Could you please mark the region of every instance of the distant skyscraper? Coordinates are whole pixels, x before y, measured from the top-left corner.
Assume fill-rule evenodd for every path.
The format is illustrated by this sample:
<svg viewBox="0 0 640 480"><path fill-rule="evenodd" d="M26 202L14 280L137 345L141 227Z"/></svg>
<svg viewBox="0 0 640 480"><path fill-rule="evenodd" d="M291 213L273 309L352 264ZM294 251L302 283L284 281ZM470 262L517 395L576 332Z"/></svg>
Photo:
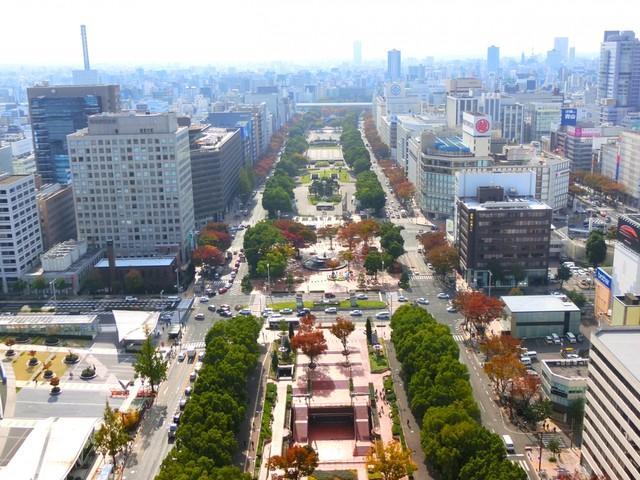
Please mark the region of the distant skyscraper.
<svg viewBox="0 0 640 480"><path fill-rule="evenodd" d="M605 121L620 122L627 111L634 111L640 109L640 42L633 31L605 31L604 39L601 45L598 85L598 98L604 106L601 119Z"/></svg>
<svg viewBox="0 0 640 480"><path fill-rule="evenodd" d="M568 60L569 52L569 37L554 37L554 50L556 50L561 62L565 62Z"/></svg>
<svg viewBox="0 0 640 480"><path fill-rule="evenodd" d="M66 184L70 182L69 161L66 136L87 126L87 119L89 115L105 112L116 112L120 111L119 100L119 85L96 85L92 86L40 86L27 88L29 111L33 132L33 137L37 171L42 177L43 183L57 183Z"/></svg>
<svg viewBox="0 0 640 480"><path fill-rule="evenodd" d="M487 48L487 71L490 73L498 73L499 69L500 59L500 51L499 47L493 45Z"/></svg>
<svg viewBox="0 0 640 480"><path fill-rule="evenodd" d="M360 41L354 41L353 46L353 61L354 65L361 65L362 61L362 45Z"/></svg>
<svg viewBox="0 0 640 480"><path fill-rule="evenodd" d="M387 76L389 80L393 81L401 79L401 51L394 49L389 51L388 52L388 59Z"/></svg>

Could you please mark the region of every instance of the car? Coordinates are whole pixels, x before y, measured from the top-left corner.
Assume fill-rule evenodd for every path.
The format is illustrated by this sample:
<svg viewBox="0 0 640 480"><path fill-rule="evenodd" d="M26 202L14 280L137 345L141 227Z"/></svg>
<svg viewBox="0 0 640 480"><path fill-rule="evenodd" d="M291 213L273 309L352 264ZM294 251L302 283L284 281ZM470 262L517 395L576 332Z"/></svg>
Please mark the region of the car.
<svg viewBox="0 0 640 480"><path fill-rule="evenodd" d="M337 308L335 307L329 307L325 309L324 312L328 314L337 314Z"/></svg>
<svg viewBox="0 0 640 480"><path fill-rule="evenodd" d="M228 288L226 287L222 287L218 289L218 293L221 294L223 294L227 292L228 290Z"/></svg>
<svg viewBox="0 0 640 480"><path fill-rule="evenodd" d="M429 300L423 297L421 297L417 299L417 303L421 305L427 305L429 304Z"/></svg>
<svg viewBox="0 0 640 480"><path fill-rule="evenodd" d="M187 399L184 397L182 397L179 402L179 406L180 410L184 410L184 407L185 409L187 403Z"/></svg>
<svg viewBox="0 0 640 480"><path fill-rule="evenodd" d="M184 393L186 397L189 397L191 395L192 391L192 390L191 386L187 386L185 389Z"/></svg>
<svg viewBox="0 0 640 480"><path fill-rule="evenodd" d="M433 265L431 263L427 263L427 268L432 269L433 269Z"/></svg>
<svg viewBox="0 0 640 480"><path fill-rule="evenodd" d="M249 316L252 314L250 309L241 309L239 312L240 315Z"/></svg>
<svg viewBox="0 0 640 480"><path fill-rule="evenodd" d="M357 309L355 310L350 311L350 316L362 316L363 314L362 310Z"/></svg>
<svg viewBox="0 0 640 480"><path fill-rule="evenodd" d="M134 302L138 301L138 298L134 296L126 296L125 298L125 302Z"/></svg>
<svg viewBox="0 0 640 480"><path fill-rule="evenodd" d="M197 378L197 372L191 372L189 378L191 382L194 382Z"/></svg>
<svg viewBox="0 0 640 480"><path fill-rule="evenodd" d="M170 440L174 440L176 436L177 428L177 424L175 423L171 423L168 428L168 439Z"/></svg>
<svg viewBox="0 0 640 480"><path fill-rule="evenodd" d="M552 337L550 336L545 336L545 343L548 344L553 344L554 342Z"/></svg>
<svg viewBox="0 0 640 480"><path fill-rule="evenodd" d="M574 353L569 353L571 354L567 354L565 358L570 359L577 359L581 357L579 355Z"/></svg>
<svg viewBox="0 0 640 480"><path fill-rule="evenodd" d="M216 310L216 309L215 305L211 304L210 305L209 304L207 308L210 312L211 311L215 312Z"/></svg>
<svg viewBox="0 0 640 480"><path fill-rule="evenodd" d="M324 294L324 298L331 299L335 298L337 296L333 293L329 292L325 292Z"/></svg>
<svg viewBox="0 0 640 480"><path fill-rule="evenodd" d="M200 361L198 361L195 366L194 369L195 372L199 373L203 366L203 363Z"/></svg>
<svg viewBox="0 0 640 480"><path fill-rule="evenodd" d="M311 313L311 310L308 308L302 308L296 312L296 316L299 317L303 317Z"/></svg>
<svg viewBox="0 0 640 480"><path fill-rule="evenodd" d="M450 295L448 293L444 292L439 292L437 296L438 299L450 299Z"/></svg>
<svg viewBox="0 0 640 480"><path fill-rule="evenodd" d="M199 313L195 315L195 319L198 320L203 320L205 319L205 315L203 313Z"/></svg>
<svg viewBox="0 0 640 480"><path fill-rule="evenodd" d="M456 313L457 311L457 310L453 305L449 305L451 306L448 306L446 310L448 311L446 312L452 313Z"/></svg>
<svg viewBox="0 0 640 480"><path fill-rule="evenodd" d="M177 356L177 360L180 362L184 361L186 357L186 353L184 351L180 351Z"/></svg>
<svg viewBox="0 0 640 480"><path fill-rule="evenodd" d="M219 314L223 317L230 318L234 317L234 314L229 310L224 310Z"/></svg>
<svg viewBox="0 0 640 480"><path fill-rule="evenodd" d="M280 313L284 315L288 315L293 313L293 310L290 308L283 308L279 310L279 314Z"/></svg>
<svg viewBox="0 0 640 480"><path fill-rule="evenodd" d="M397 300L399 301L397 302L406 302L408 301L407 297L406 297L403 295L399 295Z"/></svg>
<svg viewBox="0 0 640 480"><path fill-rule="evenodd" d="M173 416L173 423L178 424L180 420L181 414L181 413L179 410L175 412Z"/></svg>
<svg viewBox="0 0 640 480"><path fill-rule="evenodd" d="M584 336L581 334L577 334L576 337L576 339L578 343L582 343L584 340Z"/></svg>
<svg viewBox="0 0 640 480"><path fill-rule="evenodd" d="M210 299L206 296L202 296L202 298L201 296L199 300L200 302L201 303L207 303L209 300Z"/></svg>
<svg viewBox="0 0 640 480"><path fill-rule="evenodd" d="M359 300L367 300L369 296L363 293L360 293L356 295L356 298Z"/></svg>
<svg viewBox="0 0 640 480"><path fill-rule="evenodd" d="M376 313L375 318L381 320L386 320L390 318L390 312L386 311L384 311Z"/></svg>
<svg viewBox="0 0 640 480"><path fill-rule="evenodd" d="M198 361L201 362L204 360L206 352L203 350L198 353Z"/></svg>

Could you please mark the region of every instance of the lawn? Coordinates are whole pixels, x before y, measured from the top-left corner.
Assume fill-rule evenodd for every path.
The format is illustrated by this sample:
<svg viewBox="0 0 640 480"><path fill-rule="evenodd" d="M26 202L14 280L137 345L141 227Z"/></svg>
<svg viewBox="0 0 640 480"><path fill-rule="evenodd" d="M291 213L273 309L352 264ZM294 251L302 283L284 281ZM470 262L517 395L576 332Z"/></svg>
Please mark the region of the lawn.
<svg viewBox="0 0 640 480"><path fill-rule="evenodd" d="M369 356L371 369L371 373L376 374L386 372L389 368L388 361L384 351L380 352L380 354L376 354L373 348L369 347Z"/></svg>
<svg viewBox="0 0 640 480"><path fill-rule="evenodd" d="M258 443L258 447L256 451L256 468L259 469L260 461L258 461L262 456L264 444L265 441L270 441L271 439L272 432L271 428L273 419L273 411L277 398L277 387L275 383L268 383L266 387L265 399L264 399L262 419Z"/></svg>
<svg viewBox="0 0 640 480"><path fill-rule="evenodd" d="M357 480L358 476L356 470L344 470L324 471L316 470L310 477L309 475L309 480Z"/></svg>
<svg viewBox="0 0 640 480"><path fill-rule="evenodd" d="M319 203L331 203L335 204L339 203L342 199L342 197L341 196L336 194L331 197L327 199L319 199L312 195L309 195L308 198L309 203L313 205L317 205Z"/></svg>
<svg viewBox="0 0 640 480"><path fill-rule="evenodd" d="M342 310L349 310L353 308L364 309L362 310L381 309L386 308L386 303L379 300L357 300L357 306L352 308L350 300L342 300L338 306ZM295 311L296 309L296 305L295 301L287 301L283 302L276 302L268 306L277 311L286 308L290 308ZM321 305L314 307L313 301L308 300L303 302L305 308L323 310L325 307Z"/></svg>
<svg viewBox="0 0 640 480"><path fill-rule="evenodd" d="M337 174L339 181L345 183L349 183L353 181L347 170L343 168L344 169L329 168L331 169L316 170L308 169L306 173L300 177L301 184L310 184L312 180L311 179L311 174L318 173L320 178L329 178L333 174Z"/></svg>
<svg viewBox="0 0 640 480"><path fill-rule="evenodd" d="M63 362L65 354L63 353L37 352L36 356L40 362L39 364L33 367L28 367L28 362L31 356L26 352L22 352L13 362L12 361L16 380L27 381L31 380L35 375L42 371L44 362L51 359L52 363L51 369L59 376L62 376L66 370L66 366Z"/></svg>

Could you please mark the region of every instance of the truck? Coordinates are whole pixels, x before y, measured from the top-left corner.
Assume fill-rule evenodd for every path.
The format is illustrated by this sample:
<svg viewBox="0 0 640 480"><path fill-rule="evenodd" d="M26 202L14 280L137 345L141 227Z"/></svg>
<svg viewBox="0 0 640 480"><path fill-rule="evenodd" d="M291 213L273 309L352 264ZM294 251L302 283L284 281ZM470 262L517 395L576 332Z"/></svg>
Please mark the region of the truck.
<svg viewBox="0 0 640 480"><path fill-rule="evenodd" d="M187 358L189 362L191 362L195 360L196 354L196 349L194 348L190 348L187 352Z"/></svg>

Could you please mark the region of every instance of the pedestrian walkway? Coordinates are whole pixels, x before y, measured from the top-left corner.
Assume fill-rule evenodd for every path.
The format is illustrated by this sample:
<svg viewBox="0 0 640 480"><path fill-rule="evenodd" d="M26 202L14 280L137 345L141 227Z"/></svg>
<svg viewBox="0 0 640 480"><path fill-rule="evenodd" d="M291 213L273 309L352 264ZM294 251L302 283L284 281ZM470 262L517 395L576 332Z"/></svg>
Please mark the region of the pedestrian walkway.
<svg viewBox="0 0 640 480"><path fill-rule="evenodd" d="M82 391L94 391L101 392L110 390L114 388L120 389L120 385L117 383L95 383L91 381L63 381L60 385L61 389L65 390ZM42 382L18 380L15 382L16 388L42 388L43 384Z"/></svg>
<svg viewBox="0 0 640 480"><path fill-rule="evenodd" d="M33 350L39 352L63 353L67 354L71 350L75 353L81 356L86 354L111 355L119 355L123 353L116 348L99 347L81 348L74 348L58 346L37 345L29 344L15 344L12 348L18 352L29 351Z"/></svg>
<svg viewBox="0 0 640 480"><path fill-rule="evenodd" d="M4 418L0 420L0 428L34 428L41 419L23 418Z"/></svg>
<svg viewBox="0 0 640 480"><path fill-rule="evenodd" d="M520 455L509 456L509 460L513 462L515 464L519 466L529 475L530 469L529 463L523 454L518 454ZM515 458L517 457L523 457L521 458Z"/></svg>
<svg viewBox="0 0 640 480"><path fill-rule="evenodd" d="M281 454L284 434L286 413L286 408L287 386L293 383L289 381L279 381L277 384L277 401L273 412L272 435L272 444L271 449L272 455Z"/></svg>
<svg viewBox="0 0 640 480"><path fill-rule="evenodd" d="M434 274L432 273L418 273L412 275L411 278L419 280L432 279L434 278Z"/></svg>
<svg viewBox="0 0 640 480"><path fill-rule="evenodd" d="M460 334L453 334L453 339L458 343L464 343L465 339L464 335Z"/></svg>
<svg viewBox="0 0 640 480"><path fill-rule="evenodd" d="M205 349L206 345L204 341L199 341L197 342L190 342L182 344L182 350L187 350L194 349L198 350L201 349Z"/></svg>

